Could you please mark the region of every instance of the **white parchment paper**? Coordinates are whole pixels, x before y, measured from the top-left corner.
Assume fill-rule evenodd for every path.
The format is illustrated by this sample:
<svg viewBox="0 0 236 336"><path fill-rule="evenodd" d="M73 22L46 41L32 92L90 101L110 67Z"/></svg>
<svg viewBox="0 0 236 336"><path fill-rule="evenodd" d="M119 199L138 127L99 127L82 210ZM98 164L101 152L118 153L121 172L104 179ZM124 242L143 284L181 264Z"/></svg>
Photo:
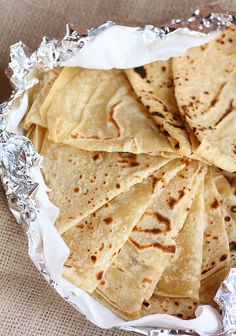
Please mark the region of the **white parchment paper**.
<svg viewBox="0 0 236 336"><path fill-rule="evenodd" d="M222 327L221 317L215 309L210 306L197 307L195 319L186 321L166 314L158 314L147 316L135 321L126 322L117 316L85 292L61 277L63 265L69 254L69 250L55 228L54 224L59 212L58 208L51 203L47 195L48 190L39 169L33 168L32 173L32 179L39 184L36 200L39 208L39 216L37 222L30 226L28 231L29 245L29 253L33 261L39 270L41 264L46 265L47 272L45 276L61 296L71 302L92 322L102 328L109 328L117 326L154 327L189 329L213 334L219 331ZM165 60L171 57L183 54L188 48L204 44L217 36L217 32L206 35L181 28L161 39L148 38L143 32L136 29L115 25L98 34L92 41L87 42L83 48L74 56L61 66L77 66L100 69L123 68L138 66L158 60ZM18 125L28 108L28 94L25 93L20 106L10 116L8 122L8 130L19 134L23 134Z"/></svg>

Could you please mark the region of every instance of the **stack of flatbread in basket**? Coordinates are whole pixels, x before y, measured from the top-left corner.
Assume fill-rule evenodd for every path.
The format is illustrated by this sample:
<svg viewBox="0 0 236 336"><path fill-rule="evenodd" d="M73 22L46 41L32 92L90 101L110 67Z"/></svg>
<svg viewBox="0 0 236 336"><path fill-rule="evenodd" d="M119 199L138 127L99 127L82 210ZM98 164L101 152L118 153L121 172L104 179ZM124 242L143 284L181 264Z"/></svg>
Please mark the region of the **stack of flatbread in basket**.
<svg viewBox="0 0 236 336"><path fill-rule="evenodd" d="M182 56L126 70L97 70L74 67L59 68L39 75L39 83L29 92L29 109L21 124L38 151L45 156L42 172L47 185L50 189L49 196L52 202L60 208L60 214L55 225L70 250L70 256L64 265L63 276L77 286L91 294L123 318L132 319L154 313L166 313L187 319L194 317L195 308L201 304L212 304L215 293L231 266L236 265L236 194L235 190L236 154L236 28L232 25L218 35L216 39L205 45L187 50Z"/></svg>

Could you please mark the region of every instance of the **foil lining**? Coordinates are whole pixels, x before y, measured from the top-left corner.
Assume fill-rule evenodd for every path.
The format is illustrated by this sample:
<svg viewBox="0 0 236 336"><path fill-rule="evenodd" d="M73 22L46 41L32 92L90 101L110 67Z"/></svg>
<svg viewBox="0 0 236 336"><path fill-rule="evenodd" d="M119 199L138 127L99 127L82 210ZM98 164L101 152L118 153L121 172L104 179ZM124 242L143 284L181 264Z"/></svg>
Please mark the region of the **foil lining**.
<svg viewBox="0 0 236 336"><path fill-rule="evenodd" d="M4 130L0 132L0 172L1 178L6 194L9 206L15 217L18 223L24 224L26 228L37 219L38 213L37 205L34 200L34 196L37 191L38 184L33 182L30 175L31 168L38 166L41 160L39 155L35 150L30 140L23 136L19 136Z"/></svg>
<svg viewBox="0 0 236 336"><path fill-rule="evenodd" d="M232 268L226 278L221 285L215 297L215 300L221 309L223 313L223 320L225 326L226 324L228 328L234 331L235 335L236 333L236 268Z"/></svg>
<svg viewBox="0 0 236 336"><path fill-rule="evenodd" d="M73 300L74 293L66 291L53 281L49 275L44 261L37 252L33 258L34 248L39 238L37 231L37 221L39 210L34 197L39 186L31 180L31 172L32 168L40 166L42 158L35 150L30 140L26 137L17 135L7 131L7 117L14 109L15 103L22 98L24 92L38 83L37 74L56 67L74 55L89 41L93 40L98 34L114 25L114 22L108 21L100 27L86 31L80 31L68 25L64 37L61 41L44 37L37 50L31 53L24 43L20 41L10 47L10 61L7 73L13 87L13 91L9 101L0 105L0 173L2 183L5 189L10 209L13 213L18 223L23 225L29 240L29 253L36 266L53 288L67 301L78 309ZM147 25L143 28L137 27L127 27L127 29L134 29L142 32L142 36L148 43L156 39L163 39L171 32L181 27L205 33L224 28L236 21L235 13L224 12L218 7L204 6L195 10L193 15L186 20L175 19L166 27L156 27L152 25ZM236 269L232 269L218 291L215 299L222 311L223 317L224 329L214 336L232 335L236 334ZM184 330L123 326L121 329L149 336L168 335L189 335L210 336L210 334L188 330Z"/></svg>

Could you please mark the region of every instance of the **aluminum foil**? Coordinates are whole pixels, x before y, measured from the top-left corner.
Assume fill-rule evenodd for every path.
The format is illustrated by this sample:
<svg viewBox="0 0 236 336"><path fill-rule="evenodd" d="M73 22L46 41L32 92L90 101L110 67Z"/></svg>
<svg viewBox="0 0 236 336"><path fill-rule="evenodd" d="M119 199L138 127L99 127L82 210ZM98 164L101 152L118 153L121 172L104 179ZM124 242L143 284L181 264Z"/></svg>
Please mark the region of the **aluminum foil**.
<svg viewBox="0 0 236 336"><path fill-rule="evenodd" d="M38 213L37 205L34 200L34 196L37 191L38 185L31 180L30 172L32 168L38 165L41 161L41 157L35 150L30 140L23 136L19 136L4 130L0 132L0 170L1 178L6 194L10 208L14 215L18 223L23 223L27 230L27 227L36 220Z"/></svg>
<svg viewBox="0 0 236 336"><path fill-rule="evenodd" d="M31 142L28 138L6 131L7 119L18 100L22 98L23 93L38 82L36 74L56 67L77 53L87 42L92 40L101 32L116 24L110 21L97 28L82 32L67 25L65 35L61 41L44 37L37 50L31 54L23 42L18 42L10 47L10 62L7 72L14 89L8 102L0 104L0 166L1 180L5 189L10 209L13 213L18 223L22 224L29 237L29 252L31 256L31 249L38 238L35 229L35 225L39 211L34 197L39 185L31 180L31 168L41 166L41 157L34 149ZM147 25L143 28L137 27L127 27L127 29L133 29L141 31L144 39L150 41L157 39L163 39L171 32L181 27L185 27L198 32L208 33L217 29L223 29L232 23L236 22L236 14L223 11L219 8L208 6L204 6L197 9L192 16L185 20L179 19L173 19L170 25L163 27L156 27L152 25ZM224 329L214 336L236 335L236 269L232 269L218 291L215 299L222 311L223 317ZM176 330L156 328L132 327L125 326L121 329L133 331L143 335L152 336L163 335L193 335L210 336L210 334L188 330ZM36 266L48 281L64 298L78 309L73 302L73 298L55 283L49 276L44 261L36 256L35 261Z"/></svg>

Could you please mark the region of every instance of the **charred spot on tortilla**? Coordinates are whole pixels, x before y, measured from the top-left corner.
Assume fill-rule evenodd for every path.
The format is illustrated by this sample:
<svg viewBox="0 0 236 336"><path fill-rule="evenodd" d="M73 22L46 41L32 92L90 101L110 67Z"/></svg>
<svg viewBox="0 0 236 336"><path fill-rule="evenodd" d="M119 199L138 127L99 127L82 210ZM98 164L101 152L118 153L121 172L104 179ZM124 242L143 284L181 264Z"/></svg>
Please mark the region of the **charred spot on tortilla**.
<svg viewBox="0 0 236 336"><path fill-rule="evenodd" d="M162 232L162 230L158 228L151 228L147 229L149 228L144 229L138 226L135 226L133 230L135 232L141 232L154 234L158 234Z"/></svg>
<svg viewBox="0 0 236 336"><path fill-rule="evenodd" d="M234 100L232 100L234 99L230 100L229 104L225 112L215 124L216 127L229 113L233 111L233 104Z"/></svg>
<svg viewBox="0 0 236 336"><path fill-rule="evenodd" d="M151 114L162 118L166 118L165 117L162 113L158 112L151 112Z"/></svg>
<svg viewBox="0 0 236 336"><path fill-rule="evenodd" d="M150 305L150 303L144 300L143 303L143 304L145 307L149 307Z"/></svg>
<svg viewBox="0 0 236 336"><path fill-rule="evenodd" d="M115 120L114 116L115 108L123 101L121 100L119 101L113 105L112 106L108 116L108 121L112 123L113 123L114 127L116 128L118 133L117 136L118 137L120 137L120 127L117 121Z"/></svg>
<svg viewBox="0 0 236 336"><path fill-rule="evenodd" d="M100 248L99 246L99 251L102 252L103 251L105 246L104 243L101 243Z"/></svg>
<svg viewBox="0 0 236 336"><path fill-rule="evenodd" d="M234 242L230 242L229 247L230 245L230 251L236 251L236 241L232 241Z"/></svg>
<svg viewBox="0 0 236 336"><path fill-rule="evenodd" d="M213 202L212 202L210 206L211 206L212 209L217 209L219 206L219 201L215 198Z"/></svg>
<svg viewBox="0 0 236 336"><path fill-rule="evenodd" d="M113 218L111 217L106 217L108 218L104 218L103 221L107 224L111 224L113 222Z"/></svg>
<svg viewBox="0 0 236 336"><path fill-rule="evenodd" d="M143 281L143 282L152 283L152 279L148 278L144 278Z"/></svg>
<svg viewBox="0 0 236 336"><path fill-rule="evenodd" d="M186 128L182 125L176 125L172 123L169 123L170 125L176 128L178 128L183 130Z"/></svg>
<svg viewBox="0 0 236 336"><path fill-rule="evenodd" d="M203 52L206 48L207 50L208 45L209 44L205 44L205 45L200 46L200 48Z"/></svg>
<svg viewBox="0 0 236 336"><path fill-rule="evenodd" d="M152 179L152 192L156 191L155 190L155 188L158 182L161 181L161 178L159 178L155 176L153 176Z"/></svg>
<svg viewBox="0 0 236 336"><path fill-rule="evenodd" d="M142 79L144 79L148 76L147 75L145 68L142 66L138 66L140 67L135 67L134 70L137 74L139 74Z"/></svg>
<svg viewBox="0 0 236 336"><path fill-rule="evenodd" d="M99 281L102 279L104 272L102 271L98 272L96 275L96 279Z"/></svg>
<svg viewBox="0 0 236 336"><path fill-rule="evenodd" d="M236 205L232 206L231 207L231 212L236 213Z"/></svg>
<svg viewBox="0 0 236 336"><path fill-rule="evenodd" d="M179 313L175 315L178 317L181 318L183 317L183 314Z"/></svg>
<svg viewBox="0 0 236 336"><path fill-rule="evenodd" d="M185 191L184 190L180 190L178 191L179 195L178 198L175 198L170 196L168 202L170 209L173 209L176 204L184 197L185 193Z"/></svg>
<svg viewBox="0 0 236 336"><path fill-rule="evenodd" d="M145 249L152 247L159 249L160 249L165 252L174 254L176 250L176 245L166 245L159 243L156 242L151 244L141 244L135 241L133 238L129 237L129 241L140 250Z"/></svg>
<svg viewBox="0 0 236 336"><path fill-rule="evenodd" d="M228 256L226 255L228 254L223 254L220 258L220 260L221 262L226 260Z"/></svg>
<svg viewBox="0 0 236 336"><path fill-rule="evenodd" d="M95 264L97 260L97 257L93 255L91 257L92 264L93 262Z"/></svg>
<svg viewBox="0 0 236 336"><path fill-rule="evenodd" d="M165 232L167 232L171 230L171 223L170 219L166 217L160 213L155 211L145 211L142 217L143 219L146 216L152 217L158 221L159 222L165 224L166 228L164 231ZM155 233L164 232L159 228L148 229L144 229L140 228L140 230L136 229L137 231L148 232L150 231L149 230L155 230L154 231ZM137 227L136 225L135 229ZM146 231L144 230L148 230ZM155 231L156 229L156 232ZM158 231L160 232L157 232Z"/></svg>
<svg viewBox="0 0 236 336"><path fill-rule="evenodd" d="M101 154L97 153L93 155L93 160L95 161L99 159L100 155Z"/></svg>

